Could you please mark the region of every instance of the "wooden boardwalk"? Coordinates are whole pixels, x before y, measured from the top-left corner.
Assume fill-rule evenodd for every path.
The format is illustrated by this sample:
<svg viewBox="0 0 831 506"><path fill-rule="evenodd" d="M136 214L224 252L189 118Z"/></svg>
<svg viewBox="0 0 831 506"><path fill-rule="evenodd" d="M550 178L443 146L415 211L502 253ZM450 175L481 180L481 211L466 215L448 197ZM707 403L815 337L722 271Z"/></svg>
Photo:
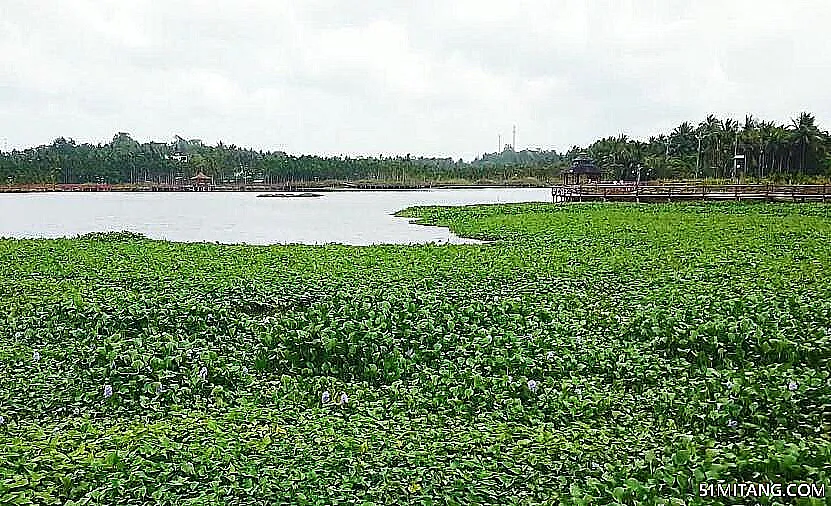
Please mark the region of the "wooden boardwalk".
<svg viewBox="0 0 831 506"><path fill-rule="evenodd" d="M788 185L766 184L726 184L680 183L647 184L625 183L621 184L611 183L594 183L578 185L559 185L552 188L552 202L591 202L595 201L656 202L690 201L695 200L725 201L729 200L744 201L793 202L822 202L831 201L831 185Z"/></svg>

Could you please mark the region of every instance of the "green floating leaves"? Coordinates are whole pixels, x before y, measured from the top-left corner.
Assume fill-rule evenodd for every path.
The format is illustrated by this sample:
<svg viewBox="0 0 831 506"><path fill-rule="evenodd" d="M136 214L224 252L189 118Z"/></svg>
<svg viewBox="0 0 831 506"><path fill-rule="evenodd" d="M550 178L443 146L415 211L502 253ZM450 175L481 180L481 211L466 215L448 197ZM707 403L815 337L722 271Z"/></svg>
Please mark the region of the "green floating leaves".
<svg viewBox="0 0 831 506"><path fill-rule="evenodd" d="M539 204L414 208L400 214L492 242L480 245L269 247L166 243L127 234L60 240L0 240L0 504L686 504L697 496L699 484L717 482L829 482L831 399L831 263L829 206L756 204L558 205Z"/></svg>

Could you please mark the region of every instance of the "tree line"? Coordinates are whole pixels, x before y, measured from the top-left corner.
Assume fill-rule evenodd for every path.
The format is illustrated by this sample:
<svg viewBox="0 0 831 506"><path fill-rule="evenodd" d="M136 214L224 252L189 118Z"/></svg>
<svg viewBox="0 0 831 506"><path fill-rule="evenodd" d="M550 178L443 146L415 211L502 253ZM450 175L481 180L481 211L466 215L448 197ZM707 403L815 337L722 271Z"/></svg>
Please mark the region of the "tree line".
<svg viewBox="0 0 831 506"><path fill-rule="evenodd" d="M121 131L108 144L83 144L61 137L46 145L3 153L0 157L0 184L146 183L178 183L201 173L213 178L214 182L234 184L259 182L280 184L334 181L435 182L458 180L471 182L529 178L549 179L553 174L552 160L550 152L543 161L538 152L527 151L515 153L509 147L502 153L484 156L467 164L462 159L402 156L388 157L365 157L293 155L278 151L261 151L218 143L212 147L197 139L185 139L179 136L169 143L150 142L140 143Z"/></svg>
<svg viewBox="0 0 831 506"><path fill-rule="evenodd" d="M831 140L828 133L819 128L812 113L801 113L787 125L758 120L749 114L742 122L729 118L723 120L711 115L697 124L684 122L667 134L661 134L642 141L622 135L600 139L585 147L577 146L562 154L554 150L515 150L508 144L501 153L486 153L469 162L444 158L402 156L386 157L366 157L291 155L280 151L261 151L220 143L210 146L197 139L186 139L176 135L172 142L137 142L128 133L118 132L110 142L102 144L79 143L62 137L47 145L0 153L0 184L155 183L174 183L186 180L201 172L223 183L304 183L316 181L392 181L405 183L455 181L480 182L504 182L513 180L550 181L580 153L587 153L603 171L606 179L620 180L643 179L737 178L798 180L831 175Z"/></svg>
<svg viewBox="0 0 831 506"><path fill-rule="evenodd" d="M732 118L720 119L711 114L697 124L683 122L669 133L651 137L646 141L631 139L624 135L600 139L586 148L573 147L565 157L571 158L584 150L603 169L606 178L627 180L635 178L640 170L643 179L765 179L794 181L821 178L831 175L831 138L827 132L820 129L813 114L802 112L787 125L758 119L748 114L742 123Z"/></svg>

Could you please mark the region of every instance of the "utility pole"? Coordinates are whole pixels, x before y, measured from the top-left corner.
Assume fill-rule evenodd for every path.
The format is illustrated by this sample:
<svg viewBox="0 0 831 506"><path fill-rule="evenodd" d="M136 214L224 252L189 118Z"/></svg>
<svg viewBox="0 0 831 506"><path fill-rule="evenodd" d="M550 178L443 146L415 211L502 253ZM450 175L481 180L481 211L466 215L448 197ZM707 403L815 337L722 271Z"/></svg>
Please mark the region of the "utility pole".
<svg viewBox="0 0 831 506"><path fill-rule="evenodd" d="M496 153L501 153L502 151L502 145L501 134L498 134L498 152Z"/></svg>
<svg viewBox="0 0 831 506"><path fill-rule="evenodd" d="M641 165L640 162L637 166L637 170L636 189L636 202L639 203L639 189L641 177Z"/></svg>
<svg viewBox="0 0 831 506"><path fill-rule="evenodd" d="M515 152L517 151L516 140L516 125L513 125L513 130L512 147Z"/></svg>
<svg viewBox="0 0 831 506"><path fill-rule="evenodd" d="M697 157L696 162L696 170L695 179L699 179L700 162L701 148L701 143L702 139L701 134L697 135L698 145Z"/></svg>

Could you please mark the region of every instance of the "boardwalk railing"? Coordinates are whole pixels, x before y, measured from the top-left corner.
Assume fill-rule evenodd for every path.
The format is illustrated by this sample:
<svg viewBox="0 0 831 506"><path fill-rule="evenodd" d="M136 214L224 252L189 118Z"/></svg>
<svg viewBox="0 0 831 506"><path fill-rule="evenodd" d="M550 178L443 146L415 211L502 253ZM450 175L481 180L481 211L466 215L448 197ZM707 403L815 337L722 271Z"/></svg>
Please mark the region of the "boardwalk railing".
<svg viewBox="0 0 831 506"><path fill-rule="evenodd" d="M560 185L552 187L552 198L554 202L601 201L667 202L685 200L751 200L809 202L824 202L831 199L831 185L787 185L765 184L726 184L680 183L647 184L627 183L594 183L578 185Z"/></svg>

